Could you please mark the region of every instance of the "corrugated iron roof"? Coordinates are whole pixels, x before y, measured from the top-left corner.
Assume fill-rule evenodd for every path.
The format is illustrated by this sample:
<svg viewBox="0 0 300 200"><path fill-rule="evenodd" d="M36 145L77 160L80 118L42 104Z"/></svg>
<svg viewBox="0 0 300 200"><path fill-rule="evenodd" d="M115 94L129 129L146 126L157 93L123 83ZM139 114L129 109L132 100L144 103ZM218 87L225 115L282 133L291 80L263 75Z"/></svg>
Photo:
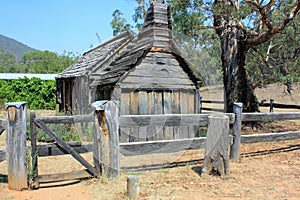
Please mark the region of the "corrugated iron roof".
<svg viewBox="0 0 300 200"><path fill-rule="evenodd" d="M42 80L55 80L55 79L57 75L58 74L33 74L17 73L0 73L0 79L3 80L15 80L15 79L27 77L28 78L34 78L32 77L40 78Z"/></svg>

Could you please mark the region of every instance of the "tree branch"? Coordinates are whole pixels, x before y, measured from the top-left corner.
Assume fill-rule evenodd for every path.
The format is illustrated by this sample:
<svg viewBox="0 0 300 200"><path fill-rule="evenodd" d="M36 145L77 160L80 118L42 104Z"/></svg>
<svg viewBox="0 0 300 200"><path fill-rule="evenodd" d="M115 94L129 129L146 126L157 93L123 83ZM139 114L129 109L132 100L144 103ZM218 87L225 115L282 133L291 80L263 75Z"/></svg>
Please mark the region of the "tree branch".
<svg viewBox="0 0 300 200"><path fill-rule="evenodd" d="M246 0L247 4L253 5L258 9L262 17L263 24L266 25L266 26L268 30L258 36L250 38L247 39L246 44L248 48L252 46L256 46L265 42L271 38L284 29L289 22L293 20L300 9L300 0L296 0L298 1L291 11L289 15L289 16L282 20L282 21L277 27L273 27L271 23L272 21L270 17L271 12L266 11L274 4L274 0L270 0L270 2L266 5L262 7L257 7L258 5L257 1L250 0Z"/></svg>

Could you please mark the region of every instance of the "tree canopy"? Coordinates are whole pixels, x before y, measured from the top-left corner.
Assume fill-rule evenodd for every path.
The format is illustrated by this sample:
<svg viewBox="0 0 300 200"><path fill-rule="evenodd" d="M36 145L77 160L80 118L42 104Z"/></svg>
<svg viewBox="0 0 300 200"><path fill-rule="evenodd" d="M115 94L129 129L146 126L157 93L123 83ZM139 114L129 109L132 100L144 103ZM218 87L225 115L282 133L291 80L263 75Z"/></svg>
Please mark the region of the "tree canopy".
<svg viewBox="0 0 300 200"><path fill-rule="evenodd" d="M66 51L63 55L59 55L53 52L47 51L41 51L39 50L27 52L21 57L20 61L17 61L13 54L7 53L0 49L0 73L43 73L41 74L59 73L72 64L79 58L72 53Z"/></svg>

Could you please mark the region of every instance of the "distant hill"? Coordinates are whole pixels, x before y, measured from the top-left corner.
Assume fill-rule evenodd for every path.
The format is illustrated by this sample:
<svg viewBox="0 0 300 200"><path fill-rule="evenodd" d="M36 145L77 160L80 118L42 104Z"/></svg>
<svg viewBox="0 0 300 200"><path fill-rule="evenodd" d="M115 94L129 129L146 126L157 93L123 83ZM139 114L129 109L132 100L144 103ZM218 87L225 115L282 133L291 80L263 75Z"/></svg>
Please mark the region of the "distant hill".
<svg viewBox="0 0 300 200"><path fill-rule="evenodd" d="M4 36L0 34L0 49L2 49L6 52L15 55L16 59L18 60L22 57L25 52L31 51L35 51L36 50L26 45L11 38Z"/></svg>

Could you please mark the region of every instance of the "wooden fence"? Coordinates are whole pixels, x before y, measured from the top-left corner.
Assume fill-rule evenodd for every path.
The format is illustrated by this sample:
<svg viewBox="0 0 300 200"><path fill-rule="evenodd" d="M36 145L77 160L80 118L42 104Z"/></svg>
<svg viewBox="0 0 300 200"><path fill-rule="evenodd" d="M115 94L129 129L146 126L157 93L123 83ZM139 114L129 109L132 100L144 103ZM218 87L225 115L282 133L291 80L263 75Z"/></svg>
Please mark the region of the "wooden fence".
<svg viewBox="0 0 300 200"><path fill-rule="evenodd" d="M260 107L268 107L270 111L270 112L274 112L274 108L285 109L300 109L300 105L286 104L279 103L275 103L275 100L271 98L269 103L267 103L264 101L259 104ZM224 101L208 100L202 100L201 96L200 98L200 114L203 110L207 111L222 112L225 110L221 109L211 108L203 107L203 103L207 104L224 105Z"/></svg>
<svg viewBox="0 0 300 200"><path fill-rule="evenodd" d="M35 117L33 113L31 116L31 122L36 124L47 132L51 132L43 124L60 122L63 123L71 123L85 121L94 121L94 143L83 145L79 142L74 142L68 143L61 141L54 136L56 143L41 145L37 145L33 142L31 147L32 155L32 163L37 172L37 156L53 156L57 155L70 154L85 166L87 170L67 174L45 175L41 176L37 174L34 175L36 181L41 182L55 181L86 177L87 175L94 176L99 172L109 177L113 177L118 176L120 169L120 164L119 153L123 154L124 156L141 155L156 153L168 153L186 150L205 148L206 137L191 138L185 139L152 141L125 143L119 143L119 131L132 126L139 127L149 127L162 126L167 127L178 126L179 124L192 125L207 125L210 114L179 114L157 115L124 115L117 117L118 110L115 104L110 101L101 104L95 111L94 115L90 116L54 117ZM296 139L300 138L300 131L277 133L254 134L248 135L241 135L241 122L258 121L300 120L300 112L292 113L242 113L242 104L236 103L234 106L234 113L225 113L229 118L229 123L233 125L230 146L230 158L238 160L240 157L240 143L248 144L251 143L275 141ZM79 153L93 152L94 162L94 166L85 163L81 159ZM13 143L7 143L7 149L14 149L15 147ZM11 156L16 160L21 155L17 154ZM34 130L30 130L34 141L34 135Z"/></svg>

